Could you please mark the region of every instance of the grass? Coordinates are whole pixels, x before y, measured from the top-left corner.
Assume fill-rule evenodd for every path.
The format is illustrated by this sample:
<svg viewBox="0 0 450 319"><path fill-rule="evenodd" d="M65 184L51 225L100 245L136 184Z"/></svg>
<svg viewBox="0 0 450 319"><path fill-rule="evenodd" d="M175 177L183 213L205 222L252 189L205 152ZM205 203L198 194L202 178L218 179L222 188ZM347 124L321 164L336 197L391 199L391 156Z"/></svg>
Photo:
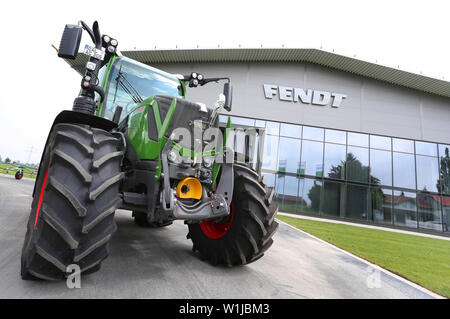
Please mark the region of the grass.
<svg viewBox="0 0 450 319"><path fill-rule="evenodd" d="M285 216L277 215L280 220L324 240L403 277L450 299L450 241L392 232L340 224L302 219Z"/></svg>
<svg viewBox="0 0 450 319"><path fill-rule="evenodd" d="M19 170L15 168L19 166L15 164L10 164L0 163L0 173L5 174L11 175L15 175L15 173ZM22 176L35 179L36 178L36 174L30 174L30 170L29 169L25 169L24 171L24 175ZM5 168L12 168L7 171L6 172ZM35 170L36 172L38 171L36 170Z"/></svg>

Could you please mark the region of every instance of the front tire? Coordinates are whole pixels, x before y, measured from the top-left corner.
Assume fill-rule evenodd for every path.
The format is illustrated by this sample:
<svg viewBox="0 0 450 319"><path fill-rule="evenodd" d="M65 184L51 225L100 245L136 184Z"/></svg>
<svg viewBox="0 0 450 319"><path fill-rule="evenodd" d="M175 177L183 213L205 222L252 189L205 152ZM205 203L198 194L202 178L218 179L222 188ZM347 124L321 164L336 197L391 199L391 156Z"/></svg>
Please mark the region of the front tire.
<svg viewBox="0 0 450 319"><path fill-rule="evenodd" d="M24 174L19 171L18 170L15 174L15 179L17 180L21 180L23 176L23 175Z"/></svg>
<svg viewBox="0 0 450 319"><path fill-rule="evenodd" d="M202 259L208 261L214 265L225 265L230 266L248 264L262 257L264 253L273 243L272 237L278 228L278 224L274 219L278 207L272 201L273 190L269 190L260 181L257 173L244 166L234 164L235 173L234 190L230 213L225 220L219 222L205 221L199 224L189 224L189 232L187 236L193 243L193 250L199 252Z"/></svg>
<svg viewBox="0 0 450 319"><path fill-rule="evenodd" d="M60 280L68 275L66 269L71 264L78 264L83 275L98 270L103 259L108 256L110 238L117 228L114 219L114 213L121 203L119 195L119 183L124 176L120 169L123 153L121 139L115 137L109 132L84 125L66 124L56 124L52 132L42 160L33 201L21 257L21 275L23 279L31 279Z"/></svg>

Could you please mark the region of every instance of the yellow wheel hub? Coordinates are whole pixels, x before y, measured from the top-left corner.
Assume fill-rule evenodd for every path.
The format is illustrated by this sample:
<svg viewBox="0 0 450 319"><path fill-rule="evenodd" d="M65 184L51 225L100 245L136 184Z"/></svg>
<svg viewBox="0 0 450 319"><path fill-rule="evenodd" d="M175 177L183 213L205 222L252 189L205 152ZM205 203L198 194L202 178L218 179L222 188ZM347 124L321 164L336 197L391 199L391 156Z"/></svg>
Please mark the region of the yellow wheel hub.
<svg viewBox="0 0 450 319"><path fill-rule="evenodd" d="M187 199L187 198L200 199L202 195L202 186L198 179L191 177L186 177L178 183L176 190L177 196L178 198Z"/></svg>

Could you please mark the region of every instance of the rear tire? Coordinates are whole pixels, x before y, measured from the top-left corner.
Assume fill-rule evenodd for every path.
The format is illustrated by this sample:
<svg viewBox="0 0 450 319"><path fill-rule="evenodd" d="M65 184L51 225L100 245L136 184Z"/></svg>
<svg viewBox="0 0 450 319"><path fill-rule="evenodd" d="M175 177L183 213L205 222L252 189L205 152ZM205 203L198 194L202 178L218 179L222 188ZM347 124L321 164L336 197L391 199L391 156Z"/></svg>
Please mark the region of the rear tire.
<svg viewBox="0 0 450 319"><path fill-rule="evenodd" d="M123 176L120 168L123 155L121 139L115 137L109 132L84 125L66 124L56 124L52 132L42 160L31 210L21 257L21 275L23 279L33 279L58 280L64 278L68 275L66 271L68 265L77 263L83 275L100 269L100 263L108 256L110 239L117 227L114 221L114 213L121 203L119 195L119 184Z"/></svg>
<svg viewBox="0 0 450 319"><path fill-rule="evenodd" d="M193 243L193 250L199 252L203 260L207 260L214 265L225 265L230 266L248 264L262 257L264 253L273 243L272 237L278 228L278 224L274 219L278 207L272 201L273 190L267 189L260 181L258 174L244 166L234 164L235 176L234 189L230 215L223 221L219 223L208 221L197 224L189 224L189 232L187 236Z"/></svg>
<svg viewBox="0 0 450 319"><path fill-rule="evenodd" d="M134 218L134 222L138 225L142 227L151 228L159 228L171 225L174 222L170 221L167 221L149 222L147 218L147 213L145 212L140 212L134 211L133 214Z"/></svg>

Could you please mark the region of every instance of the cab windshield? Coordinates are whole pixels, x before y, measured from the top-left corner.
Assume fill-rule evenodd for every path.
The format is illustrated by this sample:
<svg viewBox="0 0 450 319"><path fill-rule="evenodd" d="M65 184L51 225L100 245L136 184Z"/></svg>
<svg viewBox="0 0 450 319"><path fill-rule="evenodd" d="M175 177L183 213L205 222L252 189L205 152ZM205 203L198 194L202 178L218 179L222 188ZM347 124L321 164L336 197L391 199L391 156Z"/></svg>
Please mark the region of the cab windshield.
<svg viewBox="0 0 450 319"><path fill-rule="evenodd" d="M159 94L177 97L183 97L183 88L178 78L173 75L151 67L125 57L121 57L114 62L109 77L106 92L106 98L103 107L103 117L112 120L117 105L123 108L121 120L134 109L135 106L148 98Z"/></svg>

